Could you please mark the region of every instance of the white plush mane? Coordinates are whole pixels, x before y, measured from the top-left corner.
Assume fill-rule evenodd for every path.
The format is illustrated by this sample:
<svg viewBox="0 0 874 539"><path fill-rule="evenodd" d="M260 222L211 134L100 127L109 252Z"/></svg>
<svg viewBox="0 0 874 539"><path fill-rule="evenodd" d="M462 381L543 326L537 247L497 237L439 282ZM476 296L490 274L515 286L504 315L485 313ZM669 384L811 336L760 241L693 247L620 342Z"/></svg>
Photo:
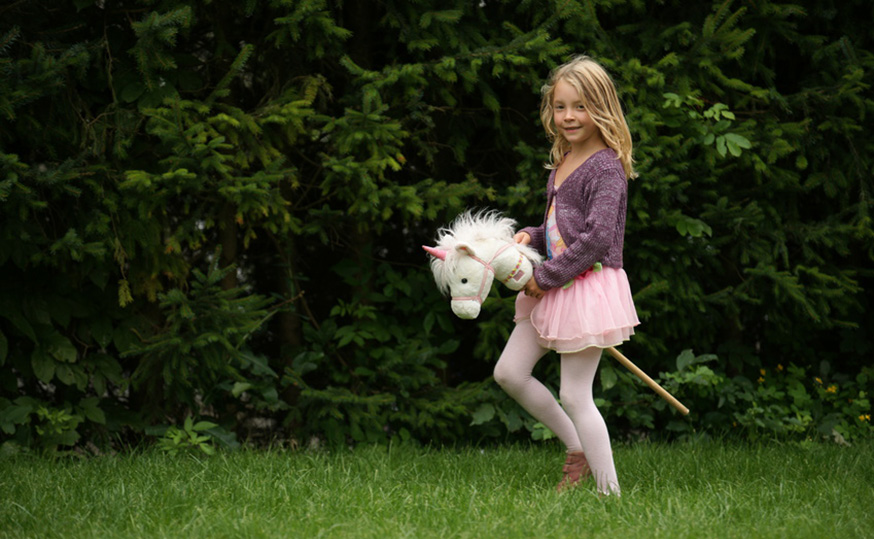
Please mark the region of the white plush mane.
<svg viewBox="0 0 874 539"><path fill-rule="evenodd" d="M436 248L447 251L446 261L432 257L431 266L436 284L445 295L449 292L449 286L455 272L457 263L460 256L456 250L456 246L460 243L466 243L476 248L491 240L500 240L506 242L512 242L516 224L515 220L503 216L497 210L481 210L475 213L469 210L459 215L449 226L438 229ZM526 245L516 245L516 248L536 265L541 264L542 256L535 250Z"/></svg>
<svg viewBox="0 0 874 539"><path fill-rule="evenodd" d="M510 218L504 217L498 212L494 210L484 210L474 213L469 210L459 215L448 227L441 228L438 232L437 247L446 250L454 250L457 243L462 242L475 244L492 239L499 239L511 242L514 233L515 221Z"/></svg>

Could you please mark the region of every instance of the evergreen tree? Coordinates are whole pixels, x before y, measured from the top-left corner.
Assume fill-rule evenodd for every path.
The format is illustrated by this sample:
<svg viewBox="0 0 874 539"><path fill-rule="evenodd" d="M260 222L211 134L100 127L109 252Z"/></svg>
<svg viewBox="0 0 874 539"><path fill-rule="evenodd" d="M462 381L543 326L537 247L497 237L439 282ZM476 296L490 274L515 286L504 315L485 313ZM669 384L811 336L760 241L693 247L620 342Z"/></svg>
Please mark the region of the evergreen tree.
<svg viewBox="0 0 874 539"><path fill-rule="evenodd" d="M271 420L275 435L300 439L314 434L331 440L458 439L540 429L490 385L487 378L511 326L512 295L496 288L477 324L454 320L432 282L419 247L466 206L495 207L529 225L542 213L547 145L538 121L539 89L549 70L577 52L596 56L613 74L629 117L641 177L631 184L625 261L643 323L627 354L653 373L693 367L700 358L720 358L710 380L755 380L759 371L793 363L806 372L867 376L871 342L871 137L872 7L865 1L814 0L803 6L771 2L507 1L333 1L36 0L0 6L0 440L50 448L88 441L140 440L146 429L204 415L222 426L212 432L221 440L245 435L253 417ZM632 427L669 425L669 413L621 406L638 393L606 364L602 382L610 420ZM723 429L752 408L740 400L696 421ZM835 418L820 409L808 421L831 426ZM711 398L679 387L706 409Z"/></svg>

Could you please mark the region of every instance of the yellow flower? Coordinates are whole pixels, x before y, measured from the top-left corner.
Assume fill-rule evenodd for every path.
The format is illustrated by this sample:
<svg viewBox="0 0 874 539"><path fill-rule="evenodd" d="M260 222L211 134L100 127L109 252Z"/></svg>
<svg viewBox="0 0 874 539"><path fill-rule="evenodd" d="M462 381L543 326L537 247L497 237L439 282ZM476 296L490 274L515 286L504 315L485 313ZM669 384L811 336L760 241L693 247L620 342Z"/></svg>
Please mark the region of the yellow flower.
<svg viewBox="0 0 874 539"><path fill-rule="evenodd" d="M766 370L764 369L760 369L760 373L763 377L766 374Z"/></svg>
<svg viewBox="0 0 874 539"><path fill-rule="evenodd" d="M777 369L779 371L783 371L784 367L783 368L782 364L778 364Z"/></svg>
<svg viewBox="0 0 874 539"><path fill-rule="evenodd" d="M870 421L870 414L863 414L859 416L860 421Z"/></svg>
<svg viewBox="0 0 874 539"><path fill-rule="evenodd" d="M822 382L821 378L817 377L816 376L815 380L817 383L821 385L822 383Z"/></svg>
<svg viewBox="0 0 874 539"><path fill-rule="evenodd" d="M762 377L759 377L758 380L759 383L762 383L766 380Z"/></svg>
<svg viewBox="0 0 874 539"><path fill-rule="evenodd" d="M825 390L829 393L836 393L838 389L839 388L835 385L831 385Z"/></svg>

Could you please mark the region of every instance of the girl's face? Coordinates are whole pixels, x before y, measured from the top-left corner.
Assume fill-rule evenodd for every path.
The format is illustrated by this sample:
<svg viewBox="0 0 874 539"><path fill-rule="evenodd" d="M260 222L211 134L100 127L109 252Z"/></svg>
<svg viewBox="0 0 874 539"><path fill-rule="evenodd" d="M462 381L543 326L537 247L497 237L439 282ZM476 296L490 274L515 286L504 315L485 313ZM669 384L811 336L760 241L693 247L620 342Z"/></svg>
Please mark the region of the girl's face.
<svg viewBox="0 0 874 539"><path fill-rule="evenodd" d="M586 110L576 89L566 81L560 80L555 84L553 96L553 117L555 126L558 131L571 145L573 149L584 150L604 144L600 131Z"/></svg>

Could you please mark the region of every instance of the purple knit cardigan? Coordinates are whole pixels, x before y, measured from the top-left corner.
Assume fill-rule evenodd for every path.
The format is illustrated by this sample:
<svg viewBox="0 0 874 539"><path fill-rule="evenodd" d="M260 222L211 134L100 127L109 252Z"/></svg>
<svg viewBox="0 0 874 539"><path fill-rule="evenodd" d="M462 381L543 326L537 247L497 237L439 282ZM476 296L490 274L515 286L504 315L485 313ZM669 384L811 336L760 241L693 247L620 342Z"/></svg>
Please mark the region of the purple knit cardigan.
<svg viewBox="0 0 874 539"><path fill-rule="evenodd" d="M567 246L566 250L559 256L545 262L534 271L534 278L541 289L546 290L564 285L599 262L608 267L621 268L627 203L627 182L622 165L613 150L608 148L595 153L568 176L558 189L554 188L555 170L550 174L547 187L547 202L543 225L522 229L531 236L531 246L542 254L546 254L546 214L553 200L556 206L556 220L559 231Z"/></svg>

